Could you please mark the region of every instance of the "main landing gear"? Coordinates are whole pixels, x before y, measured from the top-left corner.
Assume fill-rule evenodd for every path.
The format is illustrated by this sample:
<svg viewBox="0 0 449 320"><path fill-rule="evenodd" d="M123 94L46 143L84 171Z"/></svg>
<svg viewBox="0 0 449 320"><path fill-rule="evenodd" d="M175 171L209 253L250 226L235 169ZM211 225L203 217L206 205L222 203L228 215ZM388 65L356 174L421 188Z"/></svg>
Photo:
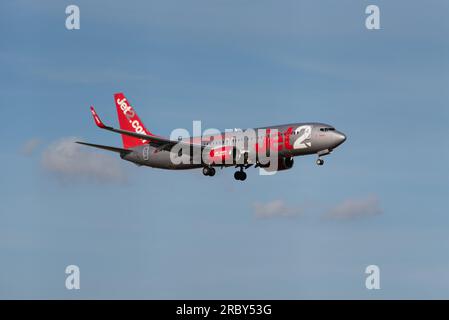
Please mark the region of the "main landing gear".
<svg viewBox="0 0 449 320"><path fill-rule="evenodd" d="M237 180L243 181L247 178L247 174L243 171L243 167L240 167L240 171L236 171L234 174L234 178Z"/></svg>
<svg viewBox="0 0 449 320"><path fill-rule="evenodd" d="M204 167L202 171L203 175L208 176L212 176L210 177L214 176L216 171L215 170L213 167Z"/></svg>
<svg viewBox="0 0 449 320"><path fill-rule="evenodd" d="M235 172L234 174L234 178L237 180L243 181L246 180L247 176L247 175L244 171L244 169L248 168L250 165L246 165L248 166L240 166L240 170ZM208 166L204 166L206 167L203 167L202 172L204 176L211 176L211 177L215 175L216 171L213 167Z"/></svg>
<svg viewBox="0 0 449 320"><path fill-rule="evenodd" d="M320 166L324 164L324 160L320 158L319 157L316 161L316 164Z"/></svg>

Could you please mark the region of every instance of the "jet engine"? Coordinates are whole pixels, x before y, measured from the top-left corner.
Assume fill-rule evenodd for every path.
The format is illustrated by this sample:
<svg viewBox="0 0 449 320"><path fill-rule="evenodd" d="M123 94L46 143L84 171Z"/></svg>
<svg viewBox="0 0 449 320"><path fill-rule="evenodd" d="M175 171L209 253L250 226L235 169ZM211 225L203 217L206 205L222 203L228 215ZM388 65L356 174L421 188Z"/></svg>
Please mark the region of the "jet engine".
<svg viewBox="0 0 449 320"><path fill-rule="evenodd" d="M210 164L220 165L221 164L225 165L240 164L246 164L250 163L249 155L247 151L242 151L232 146L224 146L211 149L209 153L207 162Z"/></svg>
<svg viewBox="0 0 449 320"><path fill-rule="evenodd" d="M234 156L234 148L231 146L221 146L223 147L219 147L211 149L209 153L208 160L209 164L231 164L235 161L233 160Z"/></svg>
<svg viewBox="0 0 449 320"><path fill-rule="evenodd" d="M294 163L294 159L291 157L279 157L278 160L278 164L276 169L276 167L272 167L270 164L260 165L259 166L263 168L267 171L280 171L290 169L293 167Z"/></svg>
<svg viewBox="0 0 449 320"><path fill-rule="evenodd" d="M285 170L290 169L293 167L294 163L294 159L291 157L281 157L278 161L278 170Z"/></svg>

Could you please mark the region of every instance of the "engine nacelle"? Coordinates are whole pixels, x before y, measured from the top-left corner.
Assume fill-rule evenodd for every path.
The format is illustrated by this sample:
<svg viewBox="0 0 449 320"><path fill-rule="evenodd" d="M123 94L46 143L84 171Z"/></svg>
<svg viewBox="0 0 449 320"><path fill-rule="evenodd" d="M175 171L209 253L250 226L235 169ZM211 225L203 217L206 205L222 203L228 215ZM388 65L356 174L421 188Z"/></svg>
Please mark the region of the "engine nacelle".
<svg viewBox="0 0 449 320"><path fill-rule="evenodd" d="M209 155L207 161L210 164L230 164L234 163L234 148L231 146L221 146L223 147L218 147L210 150Z"/></svg>
<svg viewBox="0 0 449 320"><path fill-rule="evenodd" d="M279 157L278 159L278 163L277 168L273 167L270 165L260 165L260 167L265 168L263 169L270 172L275 171L280 171L290 169L293 167L294 163L294 159L291 157Z"/></svg>
<svg viewBox="0 0 449 320"><path fill-rule="evenodd" d="M278 170L285 170L290 169L293 167L294 163L294 159L291 157L281 157L278 161Z"/></svg>

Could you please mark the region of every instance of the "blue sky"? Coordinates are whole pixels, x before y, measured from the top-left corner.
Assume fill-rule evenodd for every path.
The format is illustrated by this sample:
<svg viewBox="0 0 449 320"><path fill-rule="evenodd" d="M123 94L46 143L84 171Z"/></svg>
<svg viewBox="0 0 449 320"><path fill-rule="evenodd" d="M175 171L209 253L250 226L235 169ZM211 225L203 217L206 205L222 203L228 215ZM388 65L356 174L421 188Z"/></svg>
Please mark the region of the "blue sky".
<svg viewBox="0 0 449 320"><path fill-rule="evenodd" d="M0 228L0 298L262 298L266 299L353 298L449 298L448 135L449 70L448 3L441 1L229 1L139 1L117 4L106 1L17 1L0 3L2 126ZM150 131L168 136L173 128L191 128L193 120L201 120L204 128L258 127L271 124L308 121L328 122L347 134L348 140L318 167L313 156L297 158L293 169L267 178L250 169L245 184L233 180L233 169L220 171L214 178L203 177L200 170L179 172L136 167L100 150L64 149L71 168L54 167L62 143L76 137L94 143L121 146L120 137L95 128L88 108L92 103L107 123L117 124L112 95L119 90L125 93ZM76 3L81 9L81 30L69 31L65 28L65 6ZM70 291L65 288L65 266L76 263L81 269L81 290ZM326 218L331 212L365 202L374 203L375 210L356 210L353 219ZM365 29L366 5L377 4L381 11L381 30L371 31ZM381 290L366 290L364 269L373 263L381 269ZM267 219L257 216L258 206L274 208ZM83 157L96 164L94 168L83 163ZM118 173L112 179L106 168Z"/></svg>

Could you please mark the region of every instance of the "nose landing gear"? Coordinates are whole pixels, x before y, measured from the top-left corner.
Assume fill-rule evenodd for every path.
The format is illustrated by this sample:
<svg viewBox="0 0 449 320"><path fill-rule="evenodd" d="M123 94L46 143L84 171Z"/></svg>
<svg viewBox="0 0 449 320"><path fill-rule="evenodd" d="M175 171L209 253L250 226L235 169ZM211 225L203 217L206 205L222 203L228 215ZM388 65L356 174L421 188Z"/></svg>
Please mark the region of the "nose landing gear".
<svg viewBox="0 0 449 320"><path fill-rule="evenodd" d="M326 149L324 150L320 150L322 151L317 152L318 157L316 161L316 164L320 166L324 164L324 160L320 158L323 156L330 154L332 151L332 149Z"/></svg>

